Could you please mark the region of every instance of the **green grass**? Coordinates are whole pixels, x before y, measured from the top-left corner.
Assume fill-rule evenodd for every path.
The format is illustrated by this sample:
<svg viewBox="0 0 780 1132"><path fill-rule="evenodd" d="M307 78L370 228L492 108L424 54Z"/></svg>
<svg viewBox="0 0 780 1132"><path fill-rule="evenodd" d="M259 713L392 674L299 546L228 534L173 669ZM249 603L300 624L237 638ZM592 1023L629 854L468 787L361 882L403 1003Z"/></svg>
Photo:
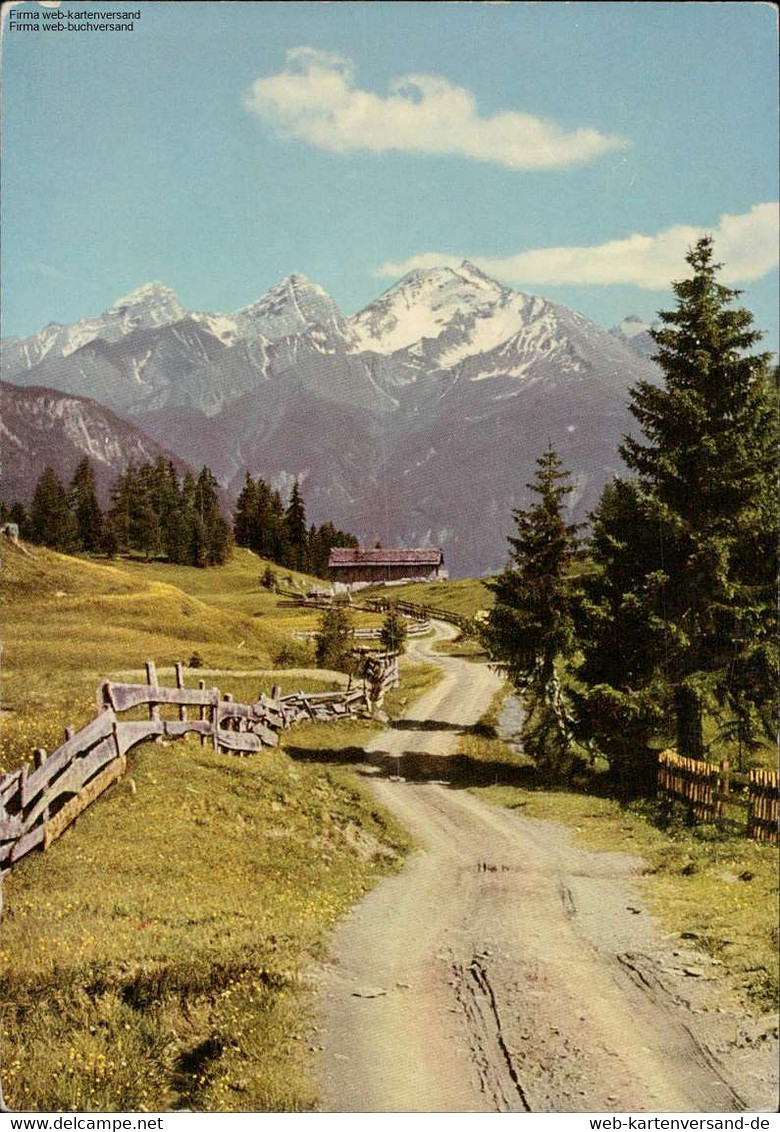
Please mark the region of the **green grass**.
<svg viewBox="0 0 780 1132"><path fill-rule="evenodd" d="M28 547L28 554L10 544L5 547L2 578L3 636L2 731L0 738L0 772L10 770L29 758L34 747L52 750L62 741L64 726L82 727L94 714L95 690L105 677L141 667L152 658L160 669L199 654L206 667L242 670L271 669L285 651L292 666L311 663L311 646L292 640L293 631L317 629L318 615L303 610L279 608L279 598L259 585L265 563L250 552L239 549L227 565L207 570L126 560L114 563L69 557L38 547ZM312 580L295 574L293 580L303 591ZM378 624L382 619L364 614L360 618ZM198 679L193 670L188 682Z"/></svg>
<svg viewBox="0 0 780 1132"><path fill-rule="evenodd" d="M469 661L480 663L486 662L489 658L482 645L474 638L460 635L454 640L438 640L434 646L434 651L443 655L450 656Z"/></svg>
<svg viewBox="0 0 780 1132"><path fill-rule="evenodd" d="M378 587L374 589L362 591L359 597L366 595L392 599L397 596L399 600L420 604L429 604L472 619L478 611L492 608L493 597L483 580L474 578L431 583L413 583L397 587Z"/></svg>
<svg viewBox="0 0 780 1132"><path fill-rule="evenodd" d="M130 755L128 773L44 854L27 857L6 880L0 975L4 1083L10 1106L34 1110L151 1111L300 1111L316 1103L308 1061L310 996L305 972L323 953L330 928L381 876L399 866L410 840L329 752L362 744L380 729L376 722L362 720L296 728L283 741L312 755L296 763L283 748L243 759L203 749L195 739L140 747ZM31 548L28 556L8 546L3 571L6 660L2 756L6 768L28 759L34 746L57 747L66 722L79 726L94 717L94 688L104 676L134 669L152 657L161 670L197 650L209 667L232 670L204 678L240 700L251 700L277 682L284 692L333 688L330 676L260 675L295 629L316 626L316 615L278 608L278 599L258 586L263 562L240 552L226 567L205 571L136 562L101 563ZM403 662L404 687L387 696L394 711L436 682L437 668ZM193 685L203 670L186 673Z"/></svg>
<svg viewBox="0 0 780 1132"><path fill-rule="evenodd" d="M144 745L132 757L128 777L80 818L78 824L44 855L28 858L7 879L0 987L3 1014L4 1082L10 1106L35 1110L153 1111L185 1108L203 1111L306 1110L316 1099L307 1070L307 992L303 975L312 958L322 957L327 931L380 876L397 866L409 840L345 771L292 761L280 750L245 760L214 753L191 741L167 746Z"/></svg>

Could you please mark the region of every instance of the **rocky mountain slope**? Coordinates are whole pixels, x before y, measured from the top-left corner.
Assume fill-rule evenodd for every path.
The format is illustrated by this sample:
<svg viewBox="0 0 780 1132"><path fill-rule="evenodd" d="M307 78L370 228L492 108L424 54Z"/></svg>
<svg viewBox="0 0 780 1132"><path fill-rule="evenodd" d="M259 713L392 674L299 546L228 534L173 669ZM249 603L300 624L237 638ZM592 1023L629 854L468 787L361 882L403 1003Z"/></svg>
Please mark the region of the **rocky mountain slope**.
<svg viewBox="0 0 780 1132"><path fill-rule="evenodd" d="M0 496L6 502L30 502L39 476L47 465L52 466L66 486L81 459L87 455L94 466L97 490L102 503L106 505L112 481L132 463L140 464L163 455L172 459L179 470L184 470L183 463L137 428L94 401L38 387L23 388L5 382L0 388L0 441L2 445L3 463Z"/></svg>
<svg viewBox="0 0 780 1132"><path fill-rule="evenodd" d="M573 513L582 519L595 503L604 481L618 470L617 444L632 423L626 407L628 387L640 379L655 380L658 370L641 351L642 334L630 319L613 334L564 306L506 288L466 261L459 266L413 271L353 317L345 318L325 290L300 274L290 276L257 301L230 315L186 312L172 291L155 283L138 289L95 319L85 319L71 327L50 326L31 338L7 340L3 350L3 375L21 385L43 385L100 401L194 464L209 463L224 486L236 493L247 470L285 489L300 478L312 520L330 519L365 540L412 545L441 544L453 574L480 573L502 566L513 507L525 505L536 458L550 441L574 474Z"/></svg>
<svg viewBox="0 0 780 1132"><path fill-rule="evenodd" d="M658 324L649 324L636 315L628 315L616 327L612 328L611 333L620 340L631 347L634 351L646 357L651 357L657 352L658 348L649 331Z"/></svg>

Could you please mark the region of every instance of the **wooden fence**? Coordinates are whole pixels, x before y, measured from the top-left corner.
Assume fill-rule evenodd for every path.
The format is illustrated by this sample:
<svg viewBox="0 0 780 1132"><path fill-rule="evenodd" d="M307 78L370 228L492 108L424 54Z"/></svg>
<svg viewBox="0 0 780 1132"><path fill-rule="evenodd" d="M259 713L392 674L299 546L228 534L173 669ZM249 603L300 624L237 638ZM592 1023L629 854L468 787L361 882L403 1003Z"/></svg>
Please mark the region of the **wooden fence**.
<svg viewBox="0 0 780 1132"><path fill-rule="evenodd" d="M471 631L473 627L473 621L467 617L439 607L414 603L398 599L376 598L378 599L366 599L365 606L379 612L386 610L392 605L400 611L414 618L425 620L435 619L444 621L455 625L465 632Z"/></svg>
<svg viewBox="0 0 780 1132"><path fill-rule="evenodd" d="M417 637L424 636L431 631L432 625L430 620L419 620L415 618L409 620L406 626L406 636L411 637ZM357 641L364 640L379 640L383 630L379 627L364 627L362 628L353 628L349 633L350 638ZM317 630L301 631L293 632L292 637L297 640L314 640L320 635Z"/></svg>
<svg viewBox="0 0 780 1132"><path fill-rule="evenodd" d="M33 849L46 849L85 809L125 772L129 750L150 739L175 739L193 732L215 749L245 755L278 745L278 732L302 720L330 720L352 715L369 715L382 703L387 689L398 684L398 657L391 653L364 654L364 676L356 687L332 693L307 694L300 691L283 697L277 687L251 704L242 704L199 681L198 689L184 688L183 665L176 665L176 687L159 686L154 663L148 661L146 684L103 682L98 691L98 716L76 733L67 728L63 744L49 755L42 749L35 750L32 764L0 777L0 878ZM148 709L148 719L120 720L122 713L139 708ZM174 706L177 719L163 719L161 708Z"/></svg>
<svg viewBox="0 0 780 1132"><path fill-rule="evenodd" d="M750 773L750 802L748 835L753 838L778 843L778 820L779 816L778 789L779 776L777 772L754 768Z"/></svg>
<svg viewBox="0 0 780 1132"><path fill-rule="evenodd" d="M412 619L419 621L441 620L454 624L466 633L473 631L473 621L467 617L439 607L414 603L394 598L367 598L357 601L349 594L347 601L343 603L346 608L370 610L376 612L382 612L393 606ZM297 594L292 591L276 591L282 593L285 599L278 603L280 607L291 608L306 608L314 610L322 610L330 608L335 604L340 604L338 598L326 594L310 595Z"/></svg>
<svg viewBox="0 0 780 1132"><path fill-rule="evenodd" d="M778 843L778 801L780 793L780 777L776 771L753 770L747 775L732 772L727 761L716 764L679 756L674 750L665 750L659 756L658 791L661 796L688 804L691 820L716 824L722 828L746 834L755 839ZM739 821L730 816L732 806L746 810L745 816Z"/></svg>

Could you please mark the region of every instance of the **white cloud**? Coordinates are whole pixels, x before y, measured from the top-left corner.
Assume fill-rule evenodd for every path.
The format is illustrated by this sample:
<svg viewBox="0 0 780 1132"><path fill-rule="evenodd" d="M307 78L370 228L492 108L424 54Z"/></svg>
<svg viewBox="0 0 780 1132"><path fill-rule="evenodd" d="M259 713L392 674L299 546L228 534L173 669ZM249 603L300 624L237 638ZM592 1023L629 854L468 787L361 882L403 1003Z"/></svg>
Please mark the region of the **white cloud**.
<svg viewBox="0 0 780 1132"><path fill-rule="evenodd" d="M778 264L778 236L780 232L780 204L773 202L756 205L743 215L723 214L714 229L688 225L676 225L653 236L635 234L599 245L550 247L528 250L509 257L487 257L471 254L467 257L488 274L516 285L630 285L649 290L667 290L672 280L684 278L691 270L683 260L689 248L707 232L714 236L716 258L725 265L721 277L725 283L748 282L760 278ZM396 277L415 269L444 265L456 266L464 257L424 253L400 262L387 262L374 271L378 277Z"/></svg>
<svg viewBox="0 0 780 1132"><path fill-rule="evenodd" d="M55 266L42 262L31 262L22 265L21 271L27 274L35 275L48 280L57 281L64 280L66 277L65 273Z"/></svg>
<svg viewBox="0 0 780 1132"><path fill-rule="evenodd" d="M245 108L286 135L299 138L318 148L336 152L395 150L433 155L455 155L519 170L560 168L587 162L607 151L625 146L623 139L585 126L570 132L549 121L518 111L504 111L488 116L480 116L473 93L438 76L421 74L407 75L394 82L387 97L356 87L353 65L348 58L319 51L311 47L299 47L287 52L285 70L254 82L244 98Z"/></svg>

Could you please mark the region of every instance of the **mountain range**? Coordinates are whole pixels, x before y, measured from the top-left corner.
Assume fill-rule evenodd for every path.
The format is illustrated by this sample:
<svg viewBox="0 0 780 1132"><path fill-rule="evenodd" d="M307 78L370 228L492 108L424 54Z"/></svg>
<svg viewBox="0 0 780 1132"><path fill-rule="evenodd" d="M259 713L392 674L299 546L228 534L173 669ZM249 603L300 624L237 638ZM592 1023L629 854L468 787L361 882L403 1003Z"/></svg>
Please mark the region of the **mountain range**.
<svg viewBox="0 0 780 1132"><path fill-rule="evenodd" d="M16 386L10 383L0 385L0 442L2 446L2 499L9 504L16 501L30 503L37 480L47 465L52 467L66 487L84 456L90 457L95 474L96 488L101 505L107 506L113 480L131 464L137 465L156 460L160 455L172 461L181 474L186 470L186 464L135 426L93 400L62 393L49 388Z"/></svg>
<svg viewBox="0 0 780 1132"><path fill-rule="evenodd" d="M356 315L346 319L324 289L301 274L292 274L256 301L229 315L186 311L171 288L151 282L119 300L101 315L66 326L51 324L28 338L8 338L2 342L2 374L8 399L14 386L59 391L77 402L109 409L136 431L193 465L208 464L229 494L238 493L248 470L286 492L299 479L311 521L332 521L370 545L441 545L453 575L488 573L504 564L512 509L527 505L536 457L552 442L571 471L574 488L569 500L575 520L591 511L606 480L620 470L617 444L633 424L627 408L628 388L640 380L658 380L648 325L631 316L610 332L564 306L507 288L465 260L460 266L412 271Z"/></svg>

